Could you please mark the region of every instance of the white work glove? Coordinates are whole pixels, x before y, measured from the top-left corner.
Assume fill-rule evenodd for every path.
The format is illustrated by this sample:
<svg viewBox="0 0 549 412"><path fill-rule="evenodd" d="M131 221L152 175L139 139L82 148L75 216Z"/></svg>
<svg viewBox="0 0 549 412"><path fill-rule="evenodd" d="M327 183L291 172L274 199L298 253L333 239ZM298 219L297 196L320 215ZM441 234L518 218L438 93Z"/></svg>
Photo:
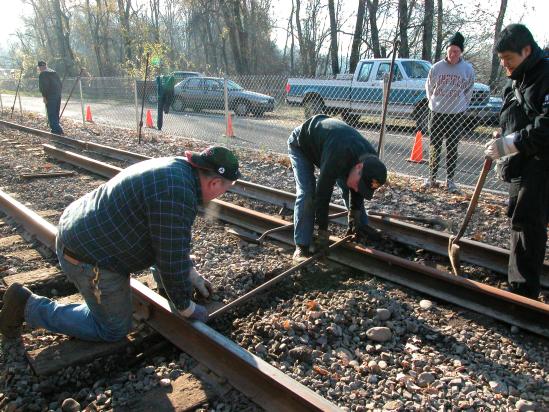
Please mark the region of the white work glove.
<svg viewBox="0 0 549 412"><path fill-rule="evenodd" d="M196 288L199 292L204 298L208 298L213 292L213 288L211 282L198 273L193 266L190 271L189 276L191 282L194 288Z"/></svg>
<svg viewBox="0 0 549 412"><path fill-rule="evenodd" d="M209 315L207 309L203 306L195 303L191 300L189 306L184 310L178 311L182 316L186 318L200 321L205 323L208 319Z"/></svg>
<svg viewBox="0 0 549 412"><path fill-rule="evenodd" d="M512 134L498 138L492 139L486 144L484 154L494 160L499 159L499 158L516 153L518 150L515 145L514 140L517 133L512 133Z"/></svg>

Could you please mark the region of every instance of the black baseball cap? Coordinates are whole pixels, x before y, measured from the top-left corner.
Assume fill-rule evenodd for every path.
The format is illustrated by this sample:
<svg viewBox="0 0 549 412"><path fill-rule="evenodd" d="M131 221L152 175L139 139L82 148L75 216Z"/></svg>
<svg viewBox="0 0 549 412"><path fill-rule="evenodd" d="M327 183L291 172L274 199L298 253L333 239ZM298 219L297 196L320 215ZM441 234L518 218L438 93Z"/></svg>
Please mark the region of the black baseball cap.
<svg viewBox="0 0 549 412"><path fill-rule="evenodd" d="M47 66L46 62L44 61L38 61L37 65L38 67L42 67Z"/></svg>
<svg viewBox="0 0 549 412"><path fill-rule="evenodd" d="M212 146L200 152L185 151L185 155L190 164L198 168L213 171L222 177L232 181L235 181L241 177L238 160L233 152L221 146Z"/></svg>
<svg viewBox="0 0 549 412"><path fill-rule="evenodd" d="M383 162L374 154L369 154L362 157L361 159L363 166L361 178L358 185L358 191L365 199L370 200L373 196L374 191L385 183L387 178L387 169Z"/></svg>

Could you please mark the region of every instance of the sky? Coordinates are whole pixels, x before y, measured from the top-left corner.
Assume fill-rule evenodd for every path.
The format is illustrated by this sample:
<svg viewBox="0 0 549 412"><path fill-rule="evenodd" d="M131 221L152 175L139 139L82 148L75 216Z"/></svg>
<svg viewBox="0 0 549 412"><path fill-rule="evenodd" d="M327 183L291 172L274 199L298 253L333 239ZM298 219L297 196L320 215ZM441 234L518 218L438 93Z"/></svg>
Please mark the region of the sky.
<svg viewBox="0 0 549 412"><path fill-rule="evenodd" d="M547 16L549 16L549 1L545 0L510 0L508 5L504 24L515 23L520 22L527 25L532 32L537 42L542 46L549 44L549 30L547 27ZM8 43L16 41L14 34L18 29L22 28L21 16L30 14L32 10L31 6L25 3L21 0L2 0L2 13L0 13L0 47L5 48ZM287 23L287 15L291 9L291 0L272 0L273 8L273 14L278 20L280 26L285 27ZM344 10L345 15L350 15L358 3L357 0L344 0L343 3L348 10ZM275 30L274 34L276 37L277 44L284 46L285 32L282 30ZM457 3L471 3L476 0L453 0ZM493 1L494 11L499 5L499 1ZM279 16L275 15L281 10L283 14ZM355 21L351 20L349 24L353 25ZM352 27L347 31L352 31L354 27Z"/></svg>

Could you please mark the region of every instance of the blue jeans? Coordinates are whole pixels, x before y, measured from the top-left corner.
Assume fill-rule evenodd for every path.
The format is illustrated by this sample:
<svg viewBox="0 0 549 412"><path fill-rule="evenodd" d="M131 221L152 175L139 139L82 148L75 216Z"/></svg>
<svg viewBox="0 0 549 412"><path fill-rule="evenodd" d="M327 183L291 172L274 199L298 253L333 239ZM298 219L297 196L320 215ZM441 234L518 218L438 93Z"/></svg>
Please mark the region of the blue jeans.
<svg viewBox="0 0 549 412"><path fill-rule="evenodd" d="M314 165L305 155L301 148L295 143L288 142L288 150L296 184L296 199L294 209L294 242L297 245L308 247L312 242L312 238L314 230L316 179L314 173ZM337 180L337 184L341 188L345 205L349 210L350 202L349 198L350 190L346 185L346 179L341 178ZM362 206L361 221L364 225L368 225L368 218L363 205Z"/></svg>
<svg viewBox="0 0 549 412"><path fill-rule="evenodd" d="M99 268L99 278L97 287L101 293L99 303L94 293L95 288L92 282L95 276L94 266L86 263L75 265L67 261L63 255L64 245L58 236L56 242L56 250L60 265L68 279L72 281L84 298L85 303L79 304L59 304L48 298L33 294L29 297L25 310L25 319L28 325L34 328L41 327L56 333L60 333L89 341L102 341L113 342L123 339L130 330L132 322L132 302L129 276Z"/></svg>
<svg viewBox="0 0 549 412"><path fill-rule="evenodd" d="M59 122L60 107L61 101L61 96L52 96L47 98L46 108L47 110L48 121L50 125L51 131L53 133L59 134L63 134L63 130L60 125Z"/></svg>

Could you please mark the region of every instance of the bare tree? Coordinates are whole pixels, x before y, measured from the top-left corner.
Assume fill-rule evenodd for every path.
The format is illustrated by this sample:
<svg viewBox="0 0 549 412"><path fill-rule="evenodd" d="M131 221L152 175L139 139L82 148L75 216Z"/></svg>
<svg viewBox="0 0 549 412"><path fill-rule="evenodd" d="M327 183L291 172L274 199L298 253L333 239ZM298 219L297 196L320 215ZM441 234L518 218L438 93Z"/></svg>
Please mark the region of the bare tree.
<svg viewBox="0 0 549 412"><path fill-rule="evenodd" d="M118 10L118 16L121 27L121 33L123 41L123 45L122 50L126 60L129 61L132 59L132 48L131 41L130 22L130 18L131 0L117 0Z"/></svg>
<svg viewBox="0 0 549 412"><path fill-rule="evenodd" d="M432 53L433 31L434 7L434 0L425 0L425 8L423 24L424 28L423 32L422 45L422 60L432 61Z"/></svg>
<svg viewBox="0 0 549 412"><path fill-rule="evenodd" d="M506 10L507 4L507 0L501 0L500 7L498 15L495 26L494 35L494 44L492 53L491 70L490 74L489 83L491 84L495 81L498 76L499 72L499 59L496 50L496 44L500 35Z"/></svg>
<svg viewBox="0 0 549 412"><path fill-rule="evenodd" d="M330 53L331 59L332 73L335 75L339 73L338 55L337 32L337 22L335 9L334 0L328 0L328 5L330 20L330 35L331 39L330 46Z"/></svg>
<svg viewBox="0 0 549 412"><path fill-rule="evenodd" d="M350 72L354 73L355 70L360 58L360 46L362 42L362 37L364 21L364 17L366 4L366 0L359 0L355 26L349 64L350 66Z"/></svg>
<svg viewBox="0 0 549 412"><path fill-rule="evenodd" d="M379 4L379 0L366 0L368 10L370 27L371 39L371 45L374 56L374 58L379 58L383 57L381 50L379 38L379 31L377 23L377 15Z"/></svg>
<svg viewBox="0 0 549 412"><path fill-rule="evenodd" d="M435 61L439 61L441 59L442 55L443 30L443 0L437 0L437 31L436 38Z"/></svg>
<svg viewBox="0 0 549 412"><path fill-rule="evenodd" d="M408 28L409 24L409 20L408 7L407 0L398 0L399 14L399 31L400 35L399 56L403 58L408 58L409 56Z"/></svg>

